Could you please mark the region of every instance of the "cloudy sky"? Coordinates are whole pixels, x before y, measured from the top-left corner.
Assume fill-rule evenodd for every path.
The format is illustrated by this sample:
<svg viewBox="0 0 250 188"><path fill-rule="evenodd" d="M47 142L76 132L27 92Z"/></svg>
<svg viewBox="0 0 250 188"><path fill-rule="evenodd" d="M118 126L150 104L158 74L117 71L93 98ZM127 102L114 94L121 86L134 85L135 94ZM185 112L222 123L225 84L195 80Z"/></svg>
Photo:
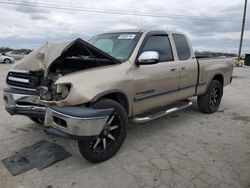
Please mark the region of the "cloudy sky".
<svg viewBox="0 0 250 188"><path fill-rule="evenodd" d="M186 32L192 41L195 50L207 50L237 53L239 44L241 21L243 12L244 0L202 0L157 0L159 1L151 0L136 1L128 0L83 0L76 0L72 1L68 0L55 0L51 1L41 0L0 0L0 46L16 48L28 48L35 49L47 41L60 41L72 39L80 37L86 40L96 34L111 30L133 28L156 28L176 30ZM248 6L243 47L243 53L250 52L250 7ZM30 4L33 6L26 6L19 4L6 4L6 3L20 2L23 4ZM125 13L127 14L114 14L103 13L102 11L106 12ZM136 13L144 16L128 15ZM145 16L146 14L153 15L155 16ZM90 12L94 10L98 12Z"/></svg>

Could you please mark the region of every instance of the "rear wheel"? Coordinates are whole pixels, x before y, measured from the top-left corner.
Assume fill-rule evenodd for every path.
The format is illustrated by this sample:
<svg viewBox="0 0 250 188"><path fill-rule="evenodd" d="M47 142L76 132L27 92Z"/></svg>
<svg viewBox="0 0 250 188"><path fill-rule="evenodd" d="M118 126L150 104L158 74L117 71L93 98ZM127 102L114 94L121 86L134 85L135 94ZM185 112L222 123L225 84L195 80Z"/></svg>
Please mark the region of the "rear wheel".
<svg viewBox="0 0 250 188"><path fill-rule="evenodd" d="M102 162L110 158L115 155L122 145L125 139L126 135L128 120L127 114L124 109L120 104L115 101L108 99L103 99L92 105L93 108L98 109L103 109L112 108L114 109L112 113L107 120L105 124L103 129L99 135L93 138L86 140L78 140L74 141L74 148L79 155L83 157L87 160L94 163Z"/></svg>
<svg viewBox="0 0 250 188"><path fill-rule="evenodd" d="M202 112L209 113L214 113L218 108L220 104L223 93L223 88L222 84L218 81L216 80L212 80L209 86L207 91L204 95L200 96L198 96L197 102L199 107Z"/></svg>

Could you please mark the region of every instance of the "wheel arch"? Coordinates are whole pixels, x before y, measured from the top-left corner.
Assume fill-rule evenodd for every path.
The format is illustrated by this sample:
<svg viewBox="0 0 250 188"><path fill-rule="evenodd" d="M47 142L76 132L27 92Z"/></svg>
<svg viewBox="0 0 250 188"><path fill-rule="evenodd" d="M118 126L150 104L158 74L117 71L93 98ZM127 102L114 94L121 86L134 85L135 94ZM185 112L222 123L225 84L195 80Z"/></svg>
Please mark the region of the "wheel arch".
<svg viewBox="0 0 250 188"><path fill-rule="evenodd" d="M214 80L219 81L222 85L223 88L224 86L224 78L223 74L219 73L216 74L213 75L213 77L212 75L208 83L206 89L206 93L210 85L212 80Z"/></svg>
<svg viewBox="0 0 250 188"><path fill-rule="evenodd" d="M8 61L12 62L10 58L4 58L3 62L5 62L5 60L10 60Z"/></svg>
<svg viewBox="0 0 250 188"><path fill-rule="evenodd" d="M211 78L210 77L207 87L206 91L207 90L212 80L216 80L220 82L222 85L223 87L224 85L224 78L223 74L219 73L212 75Z"/></svg>
<svg viewBox="0 0 250 188"><path fill-rule="evenodd" d="M96 102L96 101L101 99L104 98L110 99L115 101L122 105L127 113L128 114L132 113L131 112L129 101L127 95L123 92L119 90L108 90L110 91L105 91L95 96L91 101L92 102Z"/></svg>
<svg viewBox="0 0 250 188"><path fill-rule="evenodd" d="M212 80L216 80L220 82L222 85L223 87L224 85L224 76L221 74L217 74L213 76Z"/></svg>

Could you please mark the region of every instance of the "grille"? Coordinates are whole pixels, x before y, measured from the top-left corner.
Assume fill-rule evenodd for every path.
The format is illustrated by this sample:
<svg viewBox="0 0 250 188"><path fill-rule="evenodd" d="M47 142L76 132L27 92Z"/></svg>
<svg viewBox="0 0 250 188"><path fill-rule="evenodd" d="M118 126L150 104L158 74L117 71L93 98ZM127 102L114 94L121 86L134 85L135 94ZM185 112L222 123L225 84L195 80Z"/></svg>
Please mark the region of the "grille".
<svg viewBox="0 0 250 188"><path fill-rule="evenodd" d="M7 76L7 77L6 81L8 85L13 86L27 88L32 89L36 87L39 83L39 77L33 73L29 72L9 72Z"/></svg>

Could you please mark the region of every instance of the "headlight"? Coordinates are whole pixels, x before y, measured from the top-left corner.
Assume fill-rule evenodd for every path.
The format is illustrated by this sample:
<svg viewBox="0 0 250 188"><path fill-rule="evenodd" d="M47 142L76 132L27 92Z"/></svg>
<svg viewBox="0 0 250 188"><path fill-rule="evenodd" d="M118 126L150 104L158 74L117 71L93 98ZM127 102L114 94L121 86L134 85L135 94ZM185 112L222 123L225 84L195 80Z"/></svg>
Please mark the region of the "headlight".
<svg viewBox="0 0 250 188"><path fill-rule="evenodd" d="M70 91L71 85L69 84L57 84L56 87L56 93L57 99L61 100L65 99L68 95Z"/></svg>
<svg viewBox="0 0 250 188"><path fill-rule="evenodd" d="M60 101L66 99L66 98L68 95L70 91L71 85L72 84L55 84L57 85L52 85L54 86L50 88L44 87L46 88L39 88L42 89L44 91L42 95L41 96L41 101L42 99L44 103L45 102Z"/></svg>

